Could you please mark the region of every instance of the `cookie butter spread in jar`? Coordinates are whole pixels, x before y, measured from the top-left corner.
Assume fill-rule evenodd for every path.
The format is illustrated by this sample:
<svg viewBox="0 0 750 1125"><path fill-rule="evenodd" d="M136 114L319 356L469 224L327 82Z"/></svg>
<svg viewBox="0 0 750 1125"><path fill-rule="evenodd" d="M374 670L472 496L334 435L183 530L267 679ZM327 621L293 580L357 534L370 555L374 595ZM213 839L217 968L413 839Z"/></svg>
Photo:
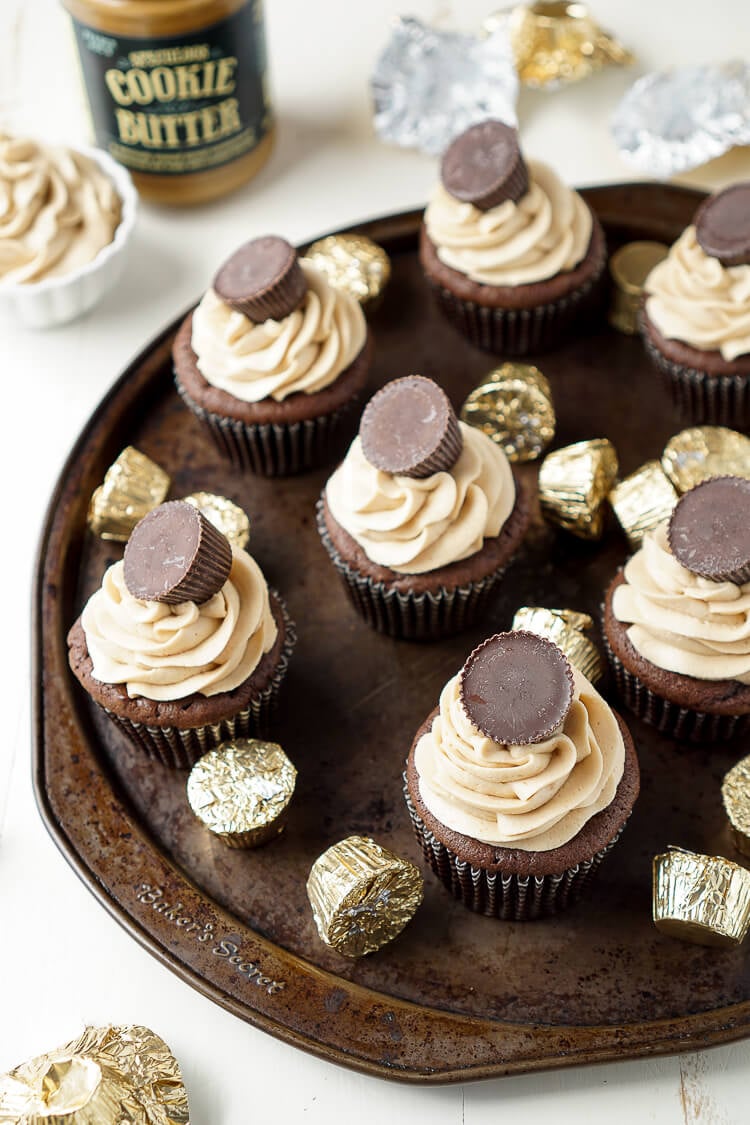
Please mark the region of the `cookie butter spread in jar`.
<svg viewBox="0 0 750 1125"><path fill-rule="evenodd" d="M160 203L197 204L232 190L255 174L269 155L274 136L267 90L262 0L62 0L71 15L97 144L130 170L140 193Z"/></svg>

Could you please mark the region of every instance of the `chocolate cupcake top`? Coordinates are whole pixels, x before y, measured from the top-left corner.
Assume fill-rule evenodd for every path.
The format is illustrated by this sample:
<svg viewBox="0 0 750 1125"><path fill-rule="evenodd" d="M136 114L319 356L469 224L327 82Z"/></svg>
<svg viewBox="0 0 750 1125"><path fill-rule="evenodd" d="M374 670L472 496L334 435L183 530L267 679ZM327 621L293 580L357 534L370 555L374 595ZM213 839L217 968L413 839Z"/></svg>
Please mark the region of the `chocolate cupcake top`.
<svg viewBox="0 0 750 1125"><path fill-rule="evenodd" d="M729 582L740 585L750 580L750 480L738 477L727 476L705 480L692 489L679 500L670 518L668 530L669 546L676 559L692 573L716 582Z"/></svg>
<svg viewBox="0 0 750 1125"><path fill-rule="evenodd" d="M369 401L362 415L359 432L363 453L372 466L386 472L421 479L440 471L447 471L454 465L461 453L462 441L457 417L446 394L434 381L417 374L389 382Z"/></svg>
<svg viewBox="0 0 750 1125"><path fill-rule="evenodd" d="M460 201L470 203L480 211L487 211L507 200L518 202L528 191L527 169L520 150L517 130L498 120L488 119L470 127L453 140L443 155L441 163L441 181L447 192Z"/></svg>
<svg viewBox="0 0 750 1125"><path fill-rule="evenodd" d="M485 843L528 851L549 851L571 840L589 819L611 803L623 773L625 752L621 730L610 707L578 670L569 665L558 648L537 635L521 633L496 635L473 653L462 671L447 683L440 697L439 713L415 747L414 761L419 777L419 795L432 814L448 828ZM477 721L507 738L516 729L526 742L500 742L478 726ZM540 739L542 727L551 732ZM522 661L526 673L518 673ZM543 668L551 674L547 682Z"/></svg>
<svg viewBox="0 0 750 1125"><path fill-rule="evenodd" d="M734 185L708 198L697 211L694 220L697 241L706 254L717 259L726 267L750 265L750 182L745 181Z"/></svg>

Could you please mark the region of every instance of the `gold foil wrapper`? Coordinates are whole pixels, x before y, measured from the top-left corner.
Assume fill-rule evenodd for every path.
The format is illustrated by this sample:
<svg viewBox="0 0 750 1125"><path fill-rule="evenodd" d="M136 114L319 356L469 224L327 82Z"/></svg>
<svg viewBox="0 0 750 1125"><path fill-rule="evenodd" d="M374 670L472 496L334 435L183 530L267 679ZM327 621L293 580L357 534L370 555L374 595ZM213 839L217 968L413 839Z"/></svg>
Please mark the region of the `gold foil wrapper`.
<svg viewBox="0 0 750 1125"><path fill-rule="evenodd" d="M179 1065L164 1041L147 1028L139 1026L88 1028L78 1039L46 1054L25 1062L0 1078L0 1121L22 1125L159 1125L189 1125L188 1100Z"/></svg>
<svg viewBox="0 0 750 1125"><path fill-rule="evenodd" d="M187 798L193 812L210 831L230 847L241 848L256 847L279 835L283 829L287 810L296 784L297 771L279 744L253 739L234 739L207 753L193 766L187 782Z"/></svg>
<svg viewBox="0 0 750 1125"><path fill-rule="evenodd" d="M698 944L732 949L743 941L750 926L750 871L722 857L703 855L670 846L666 853L653 857L653 920L659 930L673 937Z"/></svg>
<svg viewBox="0 0 750 1125"><path fill-rule="evenodd" d="M669 247L665 244L653 241L635 241L621 246L609 259L609 269L613 284L608 319L612 327L625 334L634 335L638 333L638 315L643 296L645 280L653 268L668 255Z"/></svg>
<svg viewBox="0 0 750 1125"><path fill-rule="evenodd" d="M538 458L554 438L556 421L550 385L538 368L524 363L507 362L491 372L469 395L461 407L460 416L465 423L479 429L501 447L511 462L523 462Z"/></svg>
<svg viewBox="0 0 750 1125"><path fill-rule="evenodd" d="M184 497L185 501L199 510L229 541L232 546L242 550L247 546L250 536L250 521L245 511L232 501L221 495L200 491Z"/></svg>
<svg viewBox="0 0 750 1125"><path fill-rule="evenodd" d="M390 260L385 250L366 236L357 234L341 234L326 237L312 244L304 259L325 275L332 286L348 291L365 308L370 309L375 306L381 297L390 278L391 270Z"/></svg>
<svg viewBox="0 0 750 1125"><path fill-rule="evenodd" d="M593 627L593 620L589 615L575 611L542 607L521 607L514 616L511 628L515 630L526 630L549 639L559 647L570 661L591 683L595 684L601 679L604 669L602 658L598 649L591 639L584 635L584 631Z"/></svg>
<svg viewBox="0 0 750 1125"><path fill-rule="evenodd" d="M169 475L148 457L133 447L128 445L106 472L103 483L94 492L90 501L87 519L90 530L102 539L126 542L137 523L146 515L165 500L171 483Z"/></svg>
<svg viewBox="0 0 750 1125"><path fill-rule="evenodd" d="M539 497L543 515L551 522L583 539L594 540L602 537L606 509L605 502L615 483L618 471L618 461L615 448L608 439L595 439L576 443L548 454L539 470Z"/></svg>
<svg viewBox="0 0 750 1125"><path fill-rule="evenodd" d="M661 462L664 471L679 493L686 492L702 481L716 476L733 475L750 479L750 437L725 427L705 425L685 429L670 439L663 452Z"/></svg>
<svg viewBox="0 0 750 1125"><path fill-rule="evenodd" d="M521 82L530 87L553 87L585 78L606 65L630 65L634 60L633 55L609 33L601 29L583 4L561 0L543 0L529 5L520 5L491 15L482 26L490 33L501 22L507 24L516 66Z"/></svg>
<svg viewBox="0 0 750 1125"><path fill-rule="evenodd" d="M352 836L332 846L314 862L307 884L307 891L319 935L323 941L343 955L354 958L373 952L397 936L411 919L423 899L423 878L416 867L368 838Z"/></svg>
<svg viewBox="0 0 750 1125"><path fill-rule="evenodd" d="M732 840L736 849L746 857L750 857L750 755L738 762L725 776L722 785L722 800L729 823Z"/></svg>
<svg viewBox="0 0 750 1125"><path fill-rule="evenodd" d="M616 485L610 494L609 500L633 550L638 549L645 534L652 530L669 517L678 500L678 495L672 483L664 473L660 462L652 459Z"/></svg>

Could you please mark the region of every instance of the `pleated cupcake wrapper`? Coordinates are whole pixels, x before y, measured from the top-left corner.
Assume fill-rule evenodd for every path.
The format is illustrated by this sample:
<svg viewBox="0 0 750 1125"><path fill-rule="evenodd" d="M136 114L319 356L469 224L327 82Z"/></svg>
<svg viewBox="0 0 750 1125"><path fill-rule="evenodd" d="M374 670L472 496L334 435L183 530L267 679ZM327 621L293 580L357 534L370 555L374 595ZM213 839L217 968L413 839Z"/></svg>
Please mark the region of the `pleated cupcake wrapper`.
<svg viewBox="0 0 750 1125"><path fill-rule="evenodd" d="M647 353L660 372L681 417L686 421L723 425L742 431L750 429L750 374L711 375L693 368L679 364L666 357L651 340L646 330L642 326L642 337Z"/></svg>
<svg viewBox="0 0 750 1125"><path fill-rule="evenodd" d="M351 433L360 396L355 396L339 409L315 418L293 423L252 424L213 413L196 404L177 380L177 390L186 405L200 421L206 424L221 454L229 459L236 468L269 477L292 475L320 466L334 459L342 443Z"/></svg>
<svg viewBox="0 0 750 1125"><path fill-rule="evenodd" d="M285 633L283 648L271 682L244 709L218 722L185 729L169 726L155 726L133 722L105 708L107 714L140 750L169 768L188 769L204 754L226 740L241 737L267 736L277 707L280 688L288 669L289 661L297 639L295 629L282 599L273 591L282 611Z"/></svg>
<svg viewBox="0 0 750 1125"><path fill-rule="evenodd" d="M435 836L425 824L414 807L404 775L404 796L417 840L421 847L425 861L449 891L469 909L478 913L504 920L529 921L556 914L578 901L604 858L618 840L624 825L607 845L592 857L558 874L541 876L506 874L484 870L461 860Z"/></svg>
<svg viewBox="0 0 750 1125"><path fill-rule="evenodd" d="M607 258L603 255L594 275L577 289L553 302L524 309L506 309L487 306L460 298L427 277L441 311L451 323L478 347L494 353L520 356L552 348L563 338L573 325L593 311L603 297L604 289L602 283Z"/></svg>
<svg viewBox="0 0 750 1125"><path fill-rule="evenodd" d="M746 733L750 728L750 714L740 715L717 714L686 708L668 700L649 689L640 678L628 670L613 650L603 629L604 643L619 695L632 712L662 733L683 741L702 742L725 741Z"/></svg>
<svg viewBox="0 0 750 1125"><path fill-rule="evenodd" d="M336 549L326 527L323 501L319 499L316 513L318 530L324 545L355 608L368 624L376 630L398 639L421 640L435 640L458 632L470 626L483 612L506 569L501 567L482 579L451 589L441 587L437 590L420 593L398 591L381 582L376 582L350 567Z"/></svg>

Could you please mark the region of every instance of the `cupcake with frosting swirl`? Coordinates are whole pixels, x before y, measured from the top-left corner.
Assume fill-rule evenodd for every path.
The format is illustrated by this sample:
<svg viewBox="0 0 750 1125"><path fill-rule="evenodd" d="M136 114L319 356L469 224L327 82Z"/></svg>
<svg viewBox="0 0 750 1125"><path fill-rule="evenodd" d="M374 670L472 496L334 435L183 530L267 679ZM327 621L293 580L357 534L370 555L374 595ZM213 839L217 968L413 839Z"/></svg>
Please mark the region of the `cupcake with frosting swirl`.
<svg viewBox="0 0 750 1125"><path fill-rule="evenodd" d="M750 428L750 182L738 183L704 201L693 220L671 248L667 258L652 269L643 285L647 294L641 316L641 333L648 353L664 379L681 414L690 421L722 424L741 429Z"/></svg>
<svg viewBox="0 0 750 1125"><path fill-rule="evenodd" d="M472 652L462 669L446 683L437 706L417 731L407 759L404 797L425 859L449 890L470 909L496 917L523 921L555 913L575 901L623 829L639 791L638 762L628 728L584 676L568 662L561 650L546 638L521 630L492 636Z"/></svg>
<svg viewBox="0 0 750 1125"><path fill-rule="evenodd" d="M70 668L87 692L136 745L168 766L186 768L225 739L266 733L295 640L294 630L280 596L269 589L258 564L246 551L234 547L193 505L177 501L162 504L137 524L126 547L124 558L110 566L68 634Z"/></svg>
<svg viewBox="0 0 750 1125"><path fill-rule="evenodd" d="M372 627L394 636L412 639L436 639L467 627L485 610L526 531L530 517L526 497L503 451L481 431L459 422L445 393L435 382L417 375L388 382L369 402L363 414L358 436L327 483L318 506L318 526L323 542L356 609Z"/></svg>
<svg viewBox="0 0 750 1125"><path fill-rule="evenodd" d="M601 225L582 197L563 183L552 169L540 162L523 160L515 130L499 121L487 120L469 128L455 139L443 155L440 180L425 212L420 241L420 261L442 311L474 344L492 352L521 355L551 347L595 308L601 296L606 260L606 245Z"/></svg>
<svg viewBox="0 0 750 1125"><path fill-rule="evenodd" d="M239 468L270 476L285 475L306 470L332 459L348 428L368 378L372 342L360 305L350 293L331 286L324 275L303 259L299 260L293 246L278 236L264 236L243 245L219 269L210 288L177 332L173 350L176 386L186 405L208 426L221 452Z"/></svg>

